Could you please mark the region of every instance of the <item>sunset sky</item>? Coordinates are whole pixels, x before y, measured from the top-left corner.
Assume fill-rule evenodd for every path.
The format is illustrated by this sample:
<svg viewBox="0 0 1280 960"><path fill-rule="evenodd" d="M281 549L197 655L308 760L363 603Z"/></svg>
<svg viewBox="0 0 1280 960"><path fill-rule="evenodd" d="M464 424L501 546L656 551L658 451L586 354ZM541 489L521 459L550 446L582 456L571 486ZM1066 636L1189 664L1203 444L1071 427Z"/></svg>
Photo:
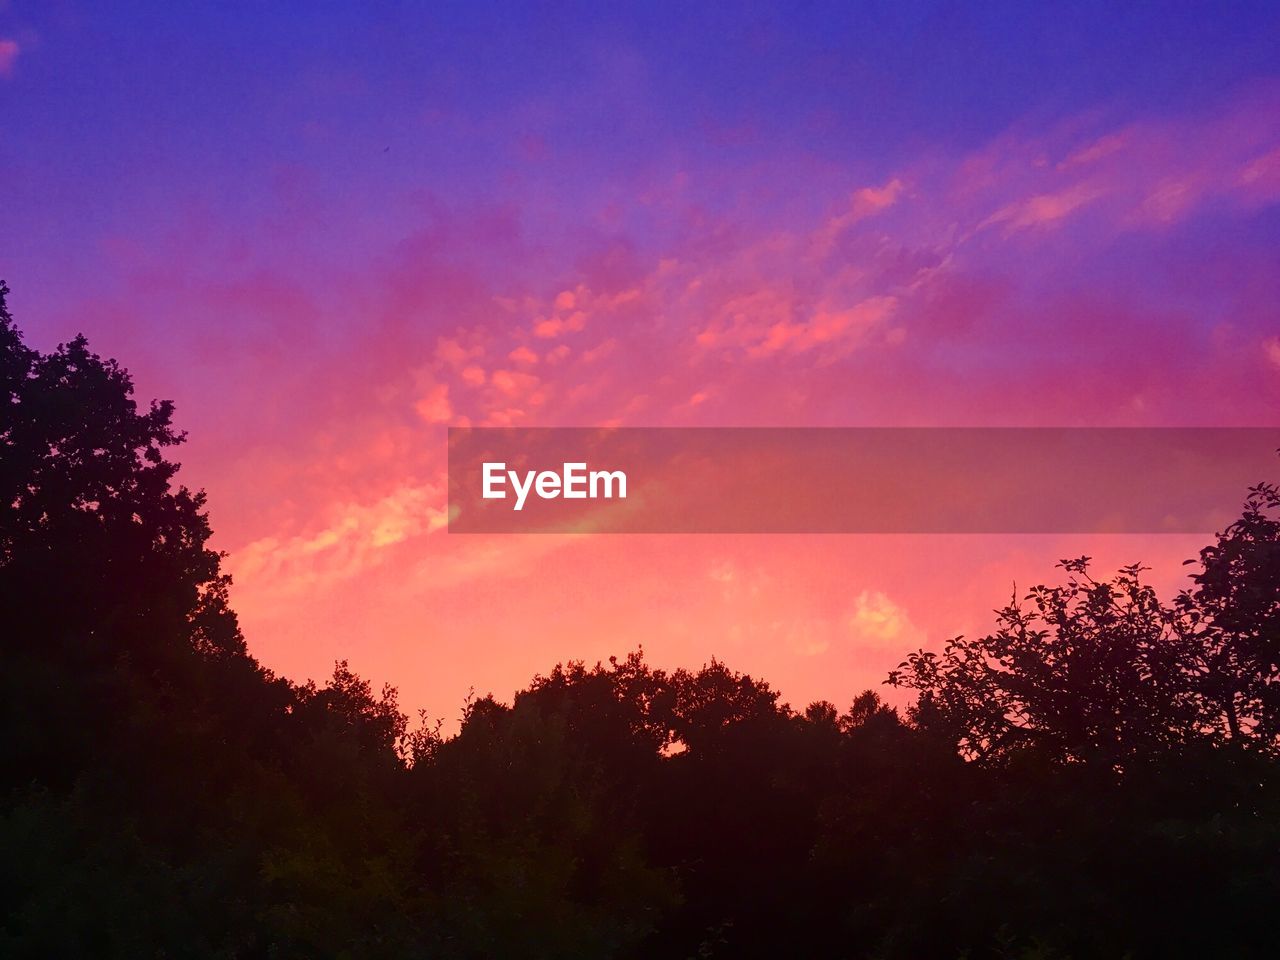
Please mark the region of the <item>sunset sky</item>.
<svg viewBox="0 0 1280 960"><path fill-rule="evenodd" d="M887 3L609 6L472 4L110 4L0 0L0 275L14 288L9 305L31 344L45 350L79 333L133 371L140 397L176 400L186 484L205 488L251 652L293 680L327 676L339 657L376 683L396 683L405 706L454 719L470 687L502 697L563 658L594 660L641 646L658 666L697 666L713 656L772 681L795 706L823 697L843 706L915 648L986 628L1013 590L1053 576L1056 559L1090 553L1104 569L1144 559L1167 595L1204 536L462 536L444 531L446 426L1280 425L1280 8L1276 4L1074 5Z"/></svg>

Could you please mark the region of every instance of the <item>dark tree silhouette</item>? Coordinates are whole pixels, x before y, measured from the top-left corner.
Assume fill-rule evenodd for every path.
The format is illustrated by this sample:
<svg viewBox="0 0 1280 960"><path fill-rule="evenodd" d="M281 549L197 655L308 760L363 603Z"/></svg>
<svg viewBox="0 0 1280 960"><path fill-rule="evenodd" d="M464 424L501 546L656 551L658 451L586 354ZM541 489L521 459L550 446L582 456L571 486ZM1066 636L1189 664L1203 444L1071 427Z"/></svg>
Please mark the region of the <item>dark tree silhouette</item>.
<svg viewBox="0 0 1280 960"><path fill-rule="evenodd" d="M1192 653L1183 632L1149 587L1141 583L1139 565L1124 569L1111 582L1096 582L1089 574L1087 557L1060 563L1068 575L1064 586L1038 586L997 613L998 631L973 641L958 637L947 644L941 654L919 650L890 674L889 683L921 691L911 716L919 724L953 739L965 755L984 762L999 762L1029 750L1057 762L1088 762L1116 768L1128 762L1185 743L1199 733L1194 683L1189 669Z"/></svg>
<svg viewBox="0 0 1280 960"><path fill-rule="evenodd" d="M1195 560L1190 586L1166 606L1142 580L1138 565L1095 581L1085 558L1064 562L1065 582L1015 595L989 635L910 655L889 681L919 694L904 716L867 690L843 708L823 701L795 711L766 683L714 660L698 669L658 670L638 652L601 664L560 664L503 703L491 696L468 699L457 735L426 722L411 728L392 687L375 688L340 661L326 684L278 679L250 657L235 620L202 495L178 484L171 404L136 405L129 375L78 338L46 354L23 344L0 289L0 934L0 957L669 958L1271 958L1280 872L1280 491L1266 484L1252 490L1241 517Z"/></svg>
<svg viewBox="0 0 1280 960"><path fill-rule="evenodd" d="M1067 573L1066 585L1035 588L997 613L998 631L980 639L955 638L940 653L917 651L890 674L889 682L921 693L912 713L915 722L954 741L965 755L984 762L1000 762L1032 751L1056 762L1088 762L1114 768L1194 743L1231 744L1272 752L1280 735L1280 518L1280 490L1264 483L1250 490L1241 517L1201 552L1193 583L1167 608L1141 580L1142 566L1127 567L1108 583L1091 578L1087 556L1059 564Z"/></svg>
<svg viewBox="0 0 1280 960"><path fill-rule="evenodd" d="M1205 721L1211 728L1236 741L1244 741L1273 752L1280 746L1280 517L1280 489L1271 484L1260 484L1250 491L1241 517L1199 555L1200 570L1193 575L1194 588L1184 591L1176 600L1177 611L1194 635L1192 670L1198 678L1197 690L1204 698Z"/></svg>

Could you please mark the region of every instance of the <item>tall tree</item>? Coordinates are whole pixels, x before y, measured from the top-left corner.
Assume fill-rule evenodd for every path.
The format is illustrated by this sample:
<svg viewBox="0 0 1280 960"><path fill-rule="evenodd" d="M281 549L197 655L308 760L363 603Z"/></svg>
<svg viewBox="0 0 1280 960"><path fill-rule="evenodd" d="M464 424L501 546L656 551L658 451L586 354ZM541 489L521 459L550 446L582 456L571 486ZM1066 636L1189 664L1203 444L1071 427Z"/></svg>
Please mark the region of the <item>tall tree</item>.
<svg viewBox="0 0 1280 960"><path fill-rule="evenodd" d="M1055 762L1087 762L1112 768L1185 742L1198 734L1199 709L1191 669L1194 652L1184 631L1141 577L1141 566L1126 567L1112 581L1098 582L1089 574L1089 557L1061 562L1067 574L1065 585L1035 587L997 612L998 630L976 640L957 636L939 653L918 650L889 675L890 684L920 691L911 716L921 726L951 738L967 757L993 764L1023 753L1034 753Z"/></svg>
<svg viewBox="0 0 1280 960"><path fill-rule="evenodd" d="M1251 488L1241 516L1199 554L1199 571L1192 575L1195 586L1179 595L1177 603L1180 614L1197 634L1196 667L1205 708L1206 723L1231 739L1273 752L1280 747L1280 487L1264 483Z"/></svg>

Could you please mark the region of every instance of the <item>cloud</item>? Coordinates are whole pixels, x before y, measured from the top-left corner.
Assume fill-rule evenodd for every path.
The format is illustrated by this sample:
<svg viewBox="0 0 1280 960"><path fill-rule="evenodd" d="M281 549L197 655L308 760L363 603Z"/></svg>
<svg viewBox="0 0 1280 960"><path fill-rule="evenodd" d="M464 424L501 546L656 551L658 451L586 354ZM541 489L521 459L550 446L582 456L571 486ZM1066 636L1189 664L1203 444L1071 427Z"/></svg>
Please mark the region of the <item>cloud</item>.
<svg viewBox="0 0 1280 960"><path fill-rule="evenodd" d="M830 219L815 239L815 252L819 257L828 253L839 237L856 224L887 209L896 203L904 187L903 182L897 178L893 178L880 187L863 187L853 193L846 211Z"/></svg>
<svg viewBox="0 0 1280 960"><path fill-rule="evenodd" d="M444 430L424 423L713 425L1259 423L1280 407L1280 347L1262 223L1242 219L1280 193L1280 153L1271 110L1237 111L1229 101L1200 116L1156 115L1117 127L1094 119L1066 131L1038 128L1001 136L979 160L937 145L855 191L845 164L822 168L786 144L748 169L725 154L649 207L623 172L615 190L621 213L601 226L585 190L574 192L543 236L536 205L512 214L528 234L495 246L468 229L469 211L432 210L429 242L401 241L391 217L352 261L347 230L333 257L342 270L314 271L310 234L318 220L254 206L255 221L221 212L158 243L138 218L121 222L113 246L129 296L49 320L81 325L133 363L144 395L176 395L184 426L191 426L190 476L210 488L215 526L237 578L236 601L256 650L281 669L366 637L411 684L465 685L594 651L590 644L653 636L674 663L704 657L732 623L745 639L736 649L785 683L848 689L856 675L874 683L908 649L953 633L937 603L969 575L984 586L964 606L979 627L1007 582L1006 571L974 573L972 552L1006 550L977 537L956 546L823 538L700 538L696 544L593 538L562 554L558 538L444 537L445 493L417 479L439 477L445 462ZM200 342L178 355L171 319L195 311ZM804 197L787 204L726 202L763 195L804 177ZM511 635L510 611L518 610L533 640ZM1208 246L1191 216L1213 210ZM208 276L232 279L220 299L208 296ZM668 618L694 624L686 635L667 632ZM207 331L218 331L223 347L210 358Z"/></svg>
<svg viewBox="0 0 1280 960"><path fill-rule="evenodd" d="M848 309L817 308L805 321L799 323L780 321L771 326L766 337L749 351L756 356L769 354L784 349L797 353L810 350L821 345L844 339L859 340L866 332L889 316L898 302L893 296L872 297Z"/></svg>
<svg viewBox="0 0 1280 960"><path fill-rule="evenodd" d="M859 219L879 212L893 205L899 196L903 188L903 182L895 177L880 188L865 187L855 192L852 199L852 207L850 215Z"/></svg>
<svg viewBox="0 0 1280 960"><path fill-rule="evenodd" d="M482 537L450 538L449 548L425 556L411 571L411 580L418 589L435 592L452 591L469 584L478 584L490 590L496 578L523 578L535 576L547 556L582 542L583 534L567 534L549 534L531 537Z"/></svg>
<svg viewBox="0 0 1280 960"><path fill-rule="evenodd" d="M615 352L618 346L617 338L610 337L587 350L583 351L581 358L584 364L594 364L608 357Z"/></svg>
<svg viewBox="0 0 1280 960"><path fill-rule="evenodd" d="M1280 337L1272 337L1263 342L1264 357L1276 368L1280 370Z"/></svg>
<svg viewBox="0 0 1280 960"><path fill-rule="evenodd" d="M21 51L20 46L17 41L9 38L0 38L0 77L10 77L13 73L16 61Z"/></svg>
<svg viewBox="0 0 1280 960"><path fill-rule="evenodd" d="M914 625L905 610L880 591L863 590L856 599L854 608L847 621L850 634L860 645L883 646L906 649L920 646L924 638L924 633Z"/></svg>
<svg viewBox="0 0 1280 960"><path fill-rule="evenodd" d="M449 388L447 384L441 383L431 387L425 395L416 402L415 410L423 420L432 424L448 422L453 416L453 411L449 398Z"/></svg>
<svg viewBox="0 0 1280 960"><path fill-rule="evenodd" d="M546 339L556 338L567 332L575 332L580 331L585 327L586 315L583 311L574 311L566 316L556 316L540 318L535 322L533 331L535 336Z"/></svg>
<svg viewBox="0 0 1280 960"><path fill-rule="evenodd" d="M775 627L781 635L786 648L796 655L802 657L814 657L822 655L830 649L831 639L831 625L827 620L820 618L809 618L776 622Z"/></svg>
<svg viewBox="0 0 1280 960"><path fill-rule="evenodd" d="M1069 416L1157 422L1179 415L1162 377L1172 368L1207 378L1229 347L1193 355L1173 332L1161 340L1165 355L1143 377L1116 377L1109 358L1096 357L1088 376L1067 369L1104 341L1086 338L1046 351L1041 318L1060 315L1129 343L1183 320L1159 309L1137 306L1147 298L1138 278L1071 297L1045 286L1064 247L1088 258L1139 231L1175 231L1210 202L1245 214L1277 191L1276 137L1257 125L1258 108L1228 103L1212 115L1131 120L1109 127L1096 113L1037 130L1007 132L973 153L931 154L834 200L835 215L750 221L704 208L670 209L670 229L657 226L644 255L616 237L579 251L551 288L482 289L483 299L502 309L476 311L439 343L433 376L451 384L450 405L477 424L597 423L624 424L848 422L1048 421L1068 410L1068 385L1088 407ZM1262 337L1252 318L1231 317L1254 350ZM1014 396L1031 390L1038 399L1032 411L1015 416ZM963 368L973 361L996 365L978 382ZM1027 244L1028 234L1041 235L1044 246Z"/></svg>
<svg viewBox="0 0 1280 960"><path fill-rule="evenodd" d="M1057 166L1060 170L1089 165L1107 157L1125 148L1130 143L1132 132L1126 129L1104 135L1072 153Z"/></svg>
<svg viewBox="0 0 1280 960"><path fill-rule="evenodd" d="M1135 121L1115 130L1099 130L1096 116L1070 117L1032 137L1005 134L959 162L952 174L953 187L948 204L955 214L975 214L978 229L997 224L1004 225L1005 233L1058 227L1085 209L1097 212L1098 228L1115 232L1133 230L1167 230L1210 204L1246 209L1280 200L1280 158L1273 126L1263 122L1280 107L1280 86L1272 84L1241 92L1209 113ZM935 184L924 180L918 189L929 194Z"/></svg>
<svg viewBox="0 0 1280 960"><path fill-rule="evenodd" d="M463 344L461 335L451 337L441 337L437 342L435 350L435 358L440 364L453 368L460 368L483 353L483 347L478 343Z"/></svg>
<svg viewBox="0 0 1280 960"><path fill-rule="evenodd" d="M875 296L845 308L824 304L805 310L784 293L767 289L732 301L725 305L717 322L696 334L696 342L703 347L728 347L742 350L750 357L759 359L781 353L802 354L823 346L841 345L846 349L857 345L869 331L882 323L893 313L898 301L894 296Z"/></svg>
<svg viewBox="0 0 1280 960"><path fill-rule="evenodd" d="M442 483L413 485L405 484L373 503L342 503L329 507L327 523L315 529L289 537L269 536L252 542L230 554L229 565L239 584L270 594L292 594L316 586L323 586L354 577L381 563L390 547L446 527L447 516Z"/></svg>
<svg viewBox="0 0 1280 960"><path fill-rule="evenodd" d="M1248 161L1244 164L1238 179L1239 187L1246 197L1262 205L1280 198L1280 146Z"/></svg>
<svg viewBox="0 0 1280 960"><path fill-rule="evenodd" d="M526 346L523 345L511 351L508 356L511 361L520 365L533 365L537 363L539 359L538 355Z"/></svg>
<svg viewBox="0 0 1280 960"><path fill-rule="evenodd" d="M1018 200L1003 207L986 219L978 228L1004 223L1007 232L1053 226L1101 197L1103 192L1096 186L1089 184L1077 184L1055 193L1041 194Z"/></svg>
<svg viewBox="0 0 1280 960"><path fill-rule="evenodd" d="M549 313L535 318L532 329L535 336L544 339L553 339L568 333L580 332L585 328L590 317L610 315L637 301L642 294L638 288L625 289L613 294L596 292L585 284L579 284L574 290L562 290L555 298Z"/></svg>

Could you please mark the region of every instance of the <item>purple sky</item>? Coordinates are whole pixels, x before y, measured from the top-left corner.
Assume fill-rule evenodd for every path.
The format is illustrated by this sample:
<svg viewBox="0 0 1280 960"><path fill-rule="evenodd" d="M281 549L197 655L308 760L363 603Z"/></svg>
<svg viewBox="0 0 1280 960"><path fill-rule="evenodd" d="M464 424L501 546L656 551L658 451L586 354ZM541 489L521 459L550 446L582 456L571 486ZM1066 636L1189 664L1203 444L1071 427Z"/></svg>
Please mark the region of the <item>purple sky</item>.
<svg viewBox="0 0 1280 960"><path fill-rule="evenodd" d="M503 693L561 657L604 657L640 643L661 663L697 663L714 653L778 682L788 697L846 699L918 645L984 626L1012 581L1049 577L1058 557L1089 551L1113 561L1166 560L1170 585L1196 542L1170 539L1084 545L1012 538L723 538L573 541L451 538L441 530L444 424L903 424L1280 425L1280 8L1273 4L808 4L581 6L446 4L103 4L0 2L0 274L13 288L11 307L32 344L46 348L79 332L134 371L141 395L176 399L188 482L209 489L214 527L237 581L234 598L254 653L295 678L326 674L336 656L444 714L474 685Z"/></svg>

